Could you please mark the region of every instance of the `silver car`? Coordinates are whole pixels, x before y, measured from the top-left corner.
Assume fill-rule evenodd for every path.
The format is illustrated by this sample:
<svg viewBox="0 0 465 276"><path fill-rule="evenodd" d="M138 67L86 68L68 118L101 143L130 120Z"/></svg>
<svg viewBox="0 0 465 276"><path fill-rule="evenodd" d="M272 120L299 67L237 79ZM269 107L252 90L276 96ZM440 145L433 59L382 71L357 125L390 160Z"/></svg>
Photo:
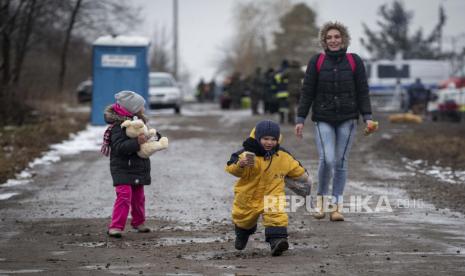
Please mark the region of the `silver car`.
<svg viewBox="0 0 465 276"><path fill-rule="evenodd" d="M151 109L173 108L176 113L180 113L181 108L182 104L182 91L174 78L170 73L162 72L151 72L149 75L149 104Z"/></svg>

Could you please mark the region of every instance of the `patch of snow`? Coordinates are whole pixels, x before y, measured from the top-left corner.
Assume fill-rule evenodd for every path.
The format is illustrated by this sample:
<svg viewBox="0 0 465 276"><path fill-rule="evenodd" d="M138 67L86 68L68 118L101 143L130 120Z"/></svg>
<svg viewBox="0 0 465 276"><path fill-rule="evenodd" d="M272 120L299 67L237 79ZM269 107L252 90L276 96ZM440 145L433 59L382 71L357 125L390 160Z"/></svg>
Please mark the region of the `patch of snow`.
<svg viewBox="0 0 465 276"><path fill-rule="evenodd" d="M20 193L16 193L12 192L13 193L8 193L0 194L0 200L5 200L10 198L19 194Z"/></svg>
<svg viewBox="0 0 465 276"><path fill-rule="evenodd" d="M9 179L7 182L1 185L0 186L0 187L4 188L5 187L11 187L24 185L29 183L32 181L29 179Z"/></svg>
<svg viewBox="0 0 465 276"><path fill-rule="evenodd" d="M416 173L420 173L434 177L444 182L455 184L465 184L465 171L456 171L449 167L443 167L435 165L429 166L427 161L423 160L415 160L413 161L405 157L401 159L405 164L406 169Z"/></svg>

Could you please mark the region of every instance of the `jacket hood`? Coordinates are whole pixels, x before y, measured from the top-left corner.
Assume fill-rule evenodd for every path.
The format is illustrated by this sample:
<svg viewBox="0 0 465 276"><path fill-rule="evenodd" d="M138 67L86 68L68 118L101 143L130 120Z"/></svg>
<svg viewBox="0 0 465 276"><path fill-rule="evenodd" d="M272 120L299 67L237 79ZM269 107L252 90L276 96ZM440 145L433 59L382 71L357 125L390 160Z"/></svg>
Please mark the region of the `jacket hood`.
<svg viewBox="0 0 465 276"><path fill-rule="evenodd" d="M326 38L325 40L326 35L329 30L334 29L338 30L341 34L342 38L342 47L343 49L347 49L350 44L351 37L346 26L341 23L337 21L333 22L329 22L325 23L322 27L319 35L320 43L324 50L328 49L328 47L326 43Z"/></svg>
<svg viewBox="0 0 465 276"><path fill-rule="evenodd" d="M127 116L123 116L116 113L113 109L113 105L109 105L105 108L104 113L104 119L107 124L121 123L125 121L126 120L132 120L133 118ZM143 116L137 115L137 117L143 120L145 124L147 121L147 120L146 116L142 115Z"/></svg>

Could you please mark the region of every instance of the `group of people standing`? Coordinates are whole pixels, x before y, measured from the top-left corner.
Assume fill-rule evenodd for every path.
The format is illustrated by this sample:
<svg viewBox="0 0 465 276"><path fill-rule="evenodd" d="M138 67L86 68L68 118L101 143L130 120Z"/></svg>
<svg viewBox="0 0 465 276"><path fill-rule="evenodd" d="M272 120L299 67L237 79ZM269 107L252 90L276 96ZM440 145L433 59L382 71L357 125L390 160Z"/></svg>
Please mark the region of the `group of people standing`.
<svg viewBox="0 0 465 276"><path fill-rule="evenodd" d="M209 82L205 82L202 78L197 85L196 92L196 98L198 102L211 102L215 101L218 96L218 88L214 79L213 79Z"/></svg>
<svg viewBox="0 0 465 276"><path fill-rule="evenodd" d="M253 115L259 115L259 104L263 102L263 109L264 113L271 114L280 113L280 123L284 123L295 124L295 112L300 94L300 90L304 74L299 62L294 60L290 62L284 59L278 69L270 68L264 72L261 67L257 67L254 73L249 76L243 76L238 72L234 72L231 77L226 79L223 88L223 94L220 100L223 108L229 108L229 103L233 109L241 108L241 101L244 96L250 97L250 105Z"/></svg>

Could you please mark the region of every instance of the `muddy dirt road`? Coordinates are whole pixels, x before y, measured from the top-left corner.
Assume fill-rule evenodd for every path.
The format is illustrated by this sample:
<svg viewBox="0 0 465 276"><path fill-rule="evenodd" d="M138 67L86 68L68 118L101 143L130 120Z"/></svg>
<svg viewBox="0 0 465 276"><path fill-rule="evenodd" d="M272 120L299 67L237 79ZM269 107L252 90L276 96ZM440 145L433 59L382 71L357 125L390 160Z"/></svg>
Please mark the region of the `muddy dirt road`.
<svg viewBox="0 0 465 276"><path fill-rule="evenodd" d="M264 229L260 226L243 253L233 248L233 227L230 220L234 178L224 172L224 165L231 153L236 150L258 120L265 116L251 117L249 111L219 111L215 105L187 105L181 117L167 112L152 113L152 122L162 133L170 138L170 149L152 156L152 186L146 187L147 223L154 231L145 235L130 231L129 223L122 239L108 239L105 234L114 198L107 160L96 150L63 156L59 162L34 167L34 176L29 183L0 188L2 192L16 193L12 197L0 201L0 275L211 275L316 275L465 275L465 220L463 214L449 211L419 198L410 199L408 184L420 177L402 164L392 159L381 159L375 152L382 134L366 138L360 135L353 147L345 199L347 209L357 205L357 196L373 210L382 199L384 208L389 201L392 213L386 208L376 212L347 212L345 222L335 223L328 220L317 221L302 207L291 213L289 231L290 250L280 257L269 257L269 247L264 241ZM283 126L284 141L283 146L294 154L309 169L316 180L317 160L311 124L307 123L304 140L300 142L292 135L293 126ZM98 133L92 139L99 142L104 128L95 128L87 132ZM442 183L436 179L422 176L422 181Z"/></svg>

